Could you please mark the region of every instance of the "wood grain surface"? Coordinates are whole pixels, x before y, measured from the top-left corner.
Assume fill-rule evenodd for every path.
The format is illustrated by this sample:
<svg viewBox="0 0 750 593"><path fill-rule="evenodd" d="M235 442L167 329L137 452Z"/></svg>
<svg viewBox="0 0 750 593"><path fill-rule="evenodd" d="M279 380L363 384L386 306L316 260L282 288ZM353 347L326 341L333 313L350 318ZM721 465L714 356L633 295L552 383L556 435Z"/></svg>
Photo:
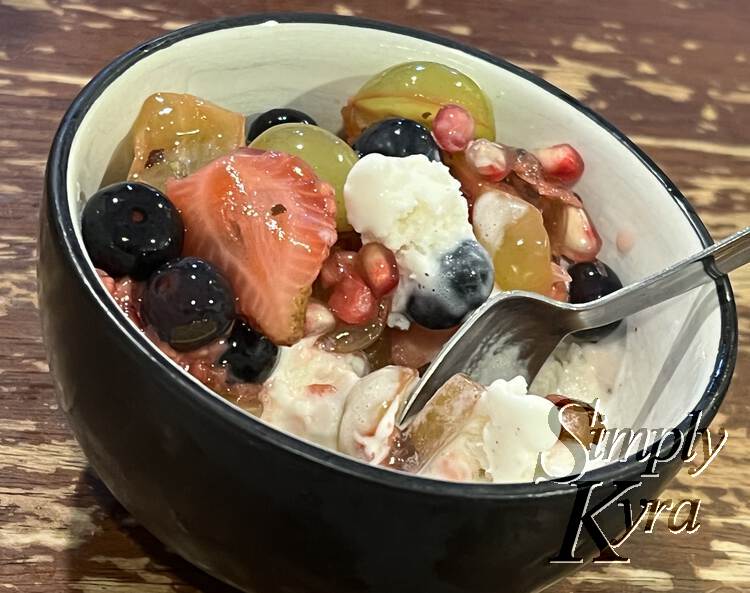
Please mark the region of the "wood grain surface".
<svg viewBox="0 0 750 593"><path fill-rule="evenodd" d="M599 111L649 152L683 190L717 238L750 224L750 4L745 0L471 0L325 1L319 0L167 1L0 0L0 405L0 592L226 593L231 590L174 556L133 521L92 474L68 429L55 400L40 335L35 288L36 228L47 151L60 117L81 86L112 58L143 40L202 19L267 10L309 10L363 16L415 26L467 42L529 68ZM691 535L671 535L661 521L651 535L638 533L624 546L630 565L591 566L549 590L555 593L643 592L744 592L750 590L750 474L748 470L750 405L750 271L740 271L732 278L740 312L741 349L733 386L713 427L729 430L728 444L708 470L696 480L683 471L665 498L701 497L700 531Z"/></svg>

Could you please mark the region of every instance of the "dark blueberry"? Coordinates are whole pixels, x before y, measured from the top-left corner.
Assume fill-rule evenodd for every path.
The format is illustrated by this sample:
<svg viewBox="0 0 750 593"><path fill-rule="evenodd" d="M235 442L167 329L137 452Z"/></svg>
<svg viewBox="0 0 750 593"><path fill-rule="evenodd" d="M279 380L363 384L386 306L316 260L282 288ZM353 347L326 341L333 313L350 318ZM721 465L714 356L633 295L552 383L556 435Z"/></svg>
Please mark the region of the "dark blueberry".
<svg viewBox="0 0 750 593"><path fill-rule="evenodd" d="M407 304L407 314L411 320L428 329L446 329L458 325L470 311L454 292L447 291L442 288L434 289L419 285L412 293Z"/></svg>
<svg viewBox="0 0 750 593"><path fill-rule="evenodd" d="M569 299L571 303L583 303L599 299L620 289L623 285L613 270L601 261L597 260L593 262L585 262L574 264L567 269L571 279L569 290ZM591 341L598 341L613 332L622 321L618 321L603 327L576 333L576 338Z"/></svg>
<svg viewBox="0 0 750 593"><path fill-rule="evenodd" d="M95 266L115 277L127 275L135 279L146 279L156 268L181 254L184 230L182 220L178 211L162 193L153 187L140 183L121 182L108 186L100 190L89 199L84 209L82 219L82 233L85 246Z"/></svg>
<svg viewBox="0 0 750 593"><path fill-rule="evenodd" d="M353 148L362 156L372 153L377 153L393 157L404 157L416 154L423 154L431 160L440 162L440 151L429 130L417 122L409 119L392 118L380 121L368 127L353 144Z"/></svg>
<svg viewBox="0 0 750 593"><path fill-rule="evenodd" d="M246 143L249 144L262 133L274 126L287 123L300 123L304 124L317 125L314 119L303 112L297 110L286 108L276 108L268 111L257 116L250 126L248 131Z"/></svg>
<svg viewBox="0 0 750 593"><path fill-rule="evenodd" d="M407 305L407 313L412 320L425 327L432 329L445 329L457 325L472 311L484 303L491 293L494 283L494 273L492 263L486 251L476 241L468 240L463 242L454 250L441 257L439 280L434 284L418 285L412 294Z"/></svg>
<svg viewBox="0 0 750 593"><path fill-rule="evenodd" d="M275 366L278 356L278 347L266 337L252 328L243 321L237 320L234 325L228 341L228 348L217 362L228 367L230 378L236 381L251 383L261 383L269 377Z"/></svg>
<svg viewBox="0 0 750 593"><path fill-rule="evenodd" d="M467 240L462 243L453 251L443 257L441 263L441 274L471 311L487 300L494 286L494 270L492 262L487 252L477 241Z"/></svg>
<svg viewBox="0 0 750 593"><path fill-rule="evenodd" d="M146 324L154 328L160 338L179 351L190 351L208 343L226 333L235 317L234 298L229 283L212 265L196 257L186 257L166 264L152 275L147 282L141 305L141 315Z"/></svg>

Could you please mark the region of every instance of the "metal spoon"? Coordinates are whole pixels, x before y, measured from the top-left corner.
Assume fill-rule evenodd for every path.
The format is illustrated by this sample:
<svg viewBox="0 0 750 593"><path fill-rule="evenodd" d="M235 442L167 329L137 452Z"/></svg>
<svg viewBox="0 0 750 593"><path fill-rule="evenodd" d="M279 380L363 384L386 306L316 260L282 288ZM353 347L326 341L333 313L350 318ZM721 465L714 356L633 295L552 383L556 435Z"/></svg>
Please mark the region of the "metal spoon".
<svg viewBox="0 0 750 593"><path fill-rule="evenodd" d="M531 293L516 291L498 293L473 312L445 345L424 373L401 412L399 422L402 426L428 402L437 389L456 373L463 372L486 385L498 378L508 379L522 374L530 384L549 356L562 340L571 333L603 326L678 296L750 262L750 227L743 230L656 274L595 301L583 304L569 304Z"/></svg>

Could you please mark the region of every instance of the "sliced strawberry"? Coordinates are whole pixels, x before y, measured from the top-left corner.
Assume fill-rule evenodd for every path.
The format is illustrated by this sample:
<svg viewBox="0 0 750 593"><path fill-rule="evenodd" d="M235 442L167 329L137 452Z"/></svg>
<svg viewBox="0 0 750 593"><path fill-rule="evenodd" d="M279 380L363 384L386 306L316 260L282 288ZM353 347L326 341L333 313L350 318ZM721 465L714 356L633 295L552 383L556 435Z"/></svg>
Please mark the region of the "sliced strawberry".
<svg viewBox="0 0 750 593"><path fill-rule="evenodd" d="M320 280L323 287L329 289L338 283L345 277L352 274L354 271L356 263L357 253L353 251L339 250L331 251L331 253L322 266L320 273Z"/></svg>
<svg viewBox="0 0 750 593"><path fill-rule="evenodd" d="M377 311L378 303L369 287L359 275L353 274L345 277L336 285L328 301L328 305L337 317L346 323L353 325L363 324L372 319Z"/></svg>
<svg viewBox="0 0 750 593"><path fill-rule="evenodd" d="M337 236L335 222L335 202L333 189L319 179L305 162L292 155L243 148L216 160L184 179L168 181L167 195L181 212L185 228L183 255L199 256L213 263L229 280L237 298L239 312L257 325L265 335L278 344L291 344L303 337L306 308L312 285Z"/></svg>
<svg viewBox="0 0 750 593"><path fill-rule="evenodd" d="M380 243L373 242L364 245L358 254L357 260L362 277L373 293L378 299L394 290L398 284L399 272L394 253Z"/></svg>
<svg viewBox="0 0 750 593"><path fill-rule="evenodd" d="M463 151L474 137L475 125L472 115L467 110L460 106L452 104L447 104L440 108L433 121L432 128L433 137L440 148L447 152L452 153Z"/></svg>
<svg viewBox="0 0 750 593"><path fill-rule="evenodd" d="M578 151L569 144L560 144L533 151L543 168L545 177L550 181L562 184L568 186L572 185L579 180L583 173L584 167L584 162Z"/></svg>

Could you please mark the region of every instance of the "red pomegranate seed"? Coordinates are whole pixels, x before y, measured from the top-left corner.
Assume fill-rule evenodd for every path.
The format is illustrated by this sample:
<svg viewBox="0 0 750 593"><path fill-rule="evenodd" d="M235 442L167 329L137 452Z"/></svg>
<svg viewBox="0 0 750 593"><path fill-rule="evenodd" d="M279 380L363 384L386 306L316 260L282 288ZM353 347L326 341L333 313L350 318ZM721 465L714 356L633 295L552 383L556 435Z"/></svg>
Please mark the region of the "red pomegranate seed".
<svg viewBox="0 0 750 593"><path fill-rule="evenodd" d="M567 271L555 262L551 262L552 274L552 283L549 297L563 302L567 302L569 298L569 285L571 278Z"/></svg>
<svg viewBox="0 0 750 593"><path fill-rule="evenodd" d="M575 262L592 261L597 257L602 245L601 239L593 224L584 209L565 205L564 226L564 232L560 246L560 254Z"/></svg>
<svg viewBox="0 0 750 593"><path fill-rule="evenodd" d="M358 254L359 269L365 282L372 291L375 297L379 299L397 287L399 279L399 272L394 254L386 247L379 243L374 242L364 245Z"/></svg>
<svg viewBox="0 0 750 593"><path fill-rule="evenodd" d="M580 179L583 173L584 167L584 162L581 156L575 148L568 144L560 144L537 150L534 153L541 163L545 176L548 180L570 186Z"/></svg>
<svg viewBox="0 0 750 593"><path fill-rule="evenodd" d="M445 163L449 166L451 174L461 183L461 190L467 200L469 205L470 215L472 209L474 200L487 190L498 189L498 183L492 182L482 175L471 165L466 161L465 152L444 156Z"/></svg>
<svg viewBox="0 0 750 593"><path fill-rule="evenodd" d="M517 151L510 147L484 139L479 139L471 142L466 150L466 161L483 176L491 181L499 181L505 178L511 171L515 163Z"/></svg>
<svg viewBox="0 0 750 593"><path fill-rule="evenodd" d="M545 226L548 232L553 255L566 257L574 262L593 261L597 257L602 245L602 240L584 208L574 206L560 202L546 202L543 211Z"/></svg>
<svg viewBox="0 0 750 593"><path fill-rule="evenodd" d="M434 119L432 129L434 138L440 148L450 153L464 151L474 136L475 126L473 118L469 112L458 105L450 104L441 107Z"/></svg>
<svg viewBox="0 0 750 593"><path fill-rule="evenodd" d="M375 316L378 303L369 287L358 275L352 274L344 277L334 288L328 302L329 307L337 317L346 323L354 325L364 324Z"/></svg>
<svg viewBox="0 0 750 593"><path fill-rule="evenodd" d="M331 253L323 264L320 273L320 279L324 288L330 288L340 282L346 276L354 272L357 253L352 251L337 250Z"/></svg>
<svg viewBox="0 0 750 593"><path fill-rule="evenodd" d="M105 288L110 294L114 296L116 285L115 279L108 274L102 270L96 267L96 271L101 281Z"/></svg>

